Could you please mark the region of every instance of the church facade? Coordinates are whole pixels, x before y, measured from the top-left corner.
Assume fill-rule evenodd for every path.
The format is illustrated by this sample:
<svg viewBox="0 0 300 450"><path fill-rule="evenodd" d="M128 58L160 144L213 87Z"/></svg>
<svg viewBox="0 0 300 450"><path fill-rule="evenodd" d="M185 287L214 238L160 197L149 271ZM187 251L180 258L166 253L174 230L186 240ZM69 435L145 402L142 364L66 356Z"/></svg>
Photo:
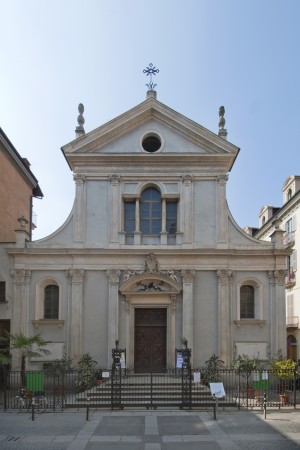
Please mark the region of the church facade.
<svg viewBox="0 0 300 450"><path fill-rule="evenodd" d="M175 365L175 351L185 338L192 351L192 366L198 368L214 353L229 365L234 357L244 353L266 361L268 355L286 348L285 309L285 281L287 249L283 246L282 231L276 226L270 242L255 239L244 232L235 222L228 208L225 194L228 175L239 152L239 148L227 141L223 109L220 108L219 134L215 134L171 109L157 100L155 91L149 90L145 101L113 120L88 133L84 132L81 104L75 140L61 148L73 175L76 188L74 206L66 222L52 235L35 242L24 242L20 233L17 244L4 248L11 273L11 300L6 306L6 314L11 321L11 331L22 331L29 335L40 333L43 338L51 341L49 360L69 355L75 364L82 354L88 352L103 367L111 367L111 351L117 340L121 348L126 348L126 365L138 372L153 370L163 371ZM39 359L30 361L30 369L40 368L44 360Z"/></svg>

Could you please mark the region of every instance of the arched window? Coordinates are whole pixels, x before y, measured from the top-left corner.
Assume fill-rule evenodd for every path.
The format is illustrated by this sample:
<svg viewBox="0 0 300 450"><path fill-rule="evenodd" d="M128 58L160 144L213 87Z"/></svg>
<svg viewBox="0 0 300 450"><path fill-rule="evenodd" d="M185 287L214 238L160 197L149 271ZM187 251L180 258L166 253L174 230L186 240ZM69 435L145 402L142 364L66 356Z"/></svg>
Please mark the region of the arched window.
<svg viewBox="0 0 300 450"><path fill-rule="evenodd" d="M255 317L255 304L254 287L250 285L243 285L240 289L240 319L254 319Z"/></svg>
<svg viewBox="0 0 300 450"><path fill-rule="evenodd" d="M59 287L56 285L47 285L44 290L44 319L58 319L59 317Z"/></svg>
<svg viewBox="0 0 300 450"><path fill-rule="evenodd" d="M157 189L153 188L148 188L143 191L141 195L140 212L140 229L143 235L157 235L161 232L162 226L162 202L160 193Z"/></svg>

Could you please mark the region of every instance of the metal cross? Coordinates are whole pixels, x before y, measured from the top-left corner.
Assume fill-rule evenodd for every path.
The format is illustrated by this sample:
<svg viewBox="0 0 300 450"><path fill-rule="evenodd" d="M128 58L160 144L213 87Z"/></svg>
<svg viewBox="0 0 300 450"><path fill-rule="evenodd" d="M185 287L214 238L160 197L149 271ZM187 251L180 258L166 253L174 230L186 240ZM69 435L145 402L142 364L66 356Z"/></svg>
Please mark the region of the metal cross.
<svg viewBox="0 0 300 450"><path fill-rule="evenodd" d="M156 69L156 68L151 62L147 68L143 70L143 73L146 73L148 77L149 74L150 76L150 82L146 84L149 90L155 90L153 89L157 86L156 85L152 80L152 75L156 76L155 75L159 72L159 69Z"/></svg>

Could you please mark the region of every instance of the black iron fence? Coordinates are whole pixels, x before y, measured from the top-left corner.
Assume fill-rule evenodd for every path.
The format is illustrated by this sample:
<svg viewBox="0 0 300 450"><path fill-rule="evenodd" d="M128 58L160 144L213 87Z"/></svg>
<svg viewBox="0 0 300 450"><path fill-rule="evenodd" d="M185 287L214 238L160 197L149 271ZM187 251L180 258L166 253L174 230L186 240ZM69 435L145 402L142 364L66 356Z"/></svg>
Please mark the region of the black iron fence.
<svg viewBox="0 0 300 450"><path fill-rule="evenodd" d="M42 371L28 371L24 373L17 371L8 371L3 368L0 372L0 409L5 410L17 409L28 411L33 403L44 409L59 410L66 408L83 408L87 407L95 408L120 409L133 407L150 408L157 408L162 407L188 409L193 408L205 409L213 408L217 401L219 407L234 406L238 408L254 408L263 406L264 398L268 407L280 408L286 406L296 407L300 402L300 380L296 371L285 372L285 379L280 379L270 370L252 372L248 377L231 369L224 369L219 371L215 379L217 384L213 386L201 379L199 372L189 368L183 369L170 369L165 373L145 373L139 374L118 367L106 372L107 377L86 386L77 387L78 374L76 370L66 373L62 380L48 376ZM220 395L212 396L212 386L216 393L220 390ZM221 395L223 387L225 395Z"/></svg>

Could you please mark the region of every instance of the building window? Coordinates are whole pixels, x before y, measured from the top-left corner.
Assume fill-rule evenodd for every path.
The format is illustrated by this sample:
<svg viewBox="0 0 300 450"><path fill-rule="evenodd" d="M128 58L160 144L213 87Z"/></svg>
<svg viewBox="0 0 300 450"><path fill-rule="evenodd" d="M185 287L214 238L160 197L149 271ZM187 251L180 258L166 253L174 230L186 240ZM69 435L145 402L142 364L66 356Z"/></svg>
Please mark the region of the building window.
<svg viewBox="0 0 300 450"><path fill-rule="evenodd" d="M287 200L290 200L292 197L292 189L290 188L287 193Z"/></svg>
<svg viewBox="0 0 300 450"><path fill-rule="evenodd" d="M177 202L171 201L166 203L166 230L170 235L174 235L177 231Z"/></svg>
<svg viewBox="0 0 300 450"><path fill-rule="evenodd" d="M5 302L6 300L6 293L5 291L6 285L5 281L0 281L0 302Z"/></svg>
<svg viewBox="0 0 300 450"><path fill-rule="evenodd" d="M153 188L147 188L142 192L140 206L140 229L142 234L152 236L157 235L161 232L162 218L162 202L160 193L157 189Z"/></svg>
<svg viewBox="0 0 300 450"><path fill-rule="evenodd" d="M125 233L128 235L133 235L133 234L135 230L135 213L136 209L135 201L125 202L124 207L124 225Z"/></svg>
<svg viewBox="0 0 300 450"><path fill-rule="evenodd" d="M255 317L255 304L254 291L254 287L250 285L242 285L240 291L240 319L254 319Z"/></svg>
<svg viewBox="0 0 300 450"><path fill-rule="evenodd" d="M56 285L49 285L45 287L44 292L44 319L58 319L59 317L59 287Z"/></svg>

